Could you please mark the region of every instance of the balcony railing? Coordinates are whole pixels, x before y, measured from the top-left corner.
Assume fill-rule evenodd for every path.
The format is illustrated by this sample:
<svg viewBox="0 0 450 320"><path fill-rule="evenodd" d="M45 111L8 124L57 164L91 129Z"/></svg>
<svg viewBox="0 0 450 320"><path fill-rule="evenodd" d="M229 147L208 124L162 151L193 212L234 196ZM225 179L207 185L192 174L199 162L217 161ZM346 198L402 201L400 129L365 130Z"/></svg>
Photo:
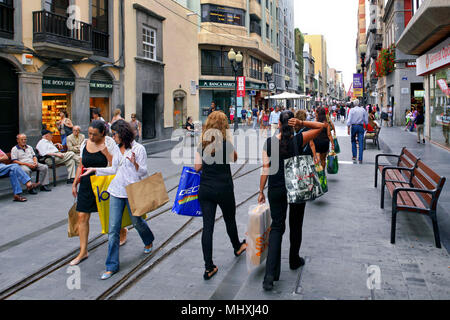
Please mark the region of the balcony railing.
<svg viewBox="0 0 450 320"><path fill-rule="evenodd" d="M202 75L223 76L234 76L233 68L231 66L227 67L214 66L208 65L202 65L201 69L201 73ZM243 76L243 70L244 69L240 68L237 74L237 76Z"/></svg>
<svg viewBox="0 0 450 320"><path fill-rule="evenodd" d="M15 38L14 37L14 8L5 4L1 3L0 4L0 37L11 39Z"/></svg>
<svg viewBox="0 0 450 320"><path fill-rule="evenodd" d="M68 17L45 11L33 12L33 42L45 42L88 50L92 50L92 25L79 21L74 20L73 27L69 28L68 23Z"/></svg>
<svg viewBox="0 0 450 320"><path fill-rule="evenodd" d="M95 55L107 57L109 54L109 34L97 30L93 30L92 33L92 48L94 52Z"/></svg>

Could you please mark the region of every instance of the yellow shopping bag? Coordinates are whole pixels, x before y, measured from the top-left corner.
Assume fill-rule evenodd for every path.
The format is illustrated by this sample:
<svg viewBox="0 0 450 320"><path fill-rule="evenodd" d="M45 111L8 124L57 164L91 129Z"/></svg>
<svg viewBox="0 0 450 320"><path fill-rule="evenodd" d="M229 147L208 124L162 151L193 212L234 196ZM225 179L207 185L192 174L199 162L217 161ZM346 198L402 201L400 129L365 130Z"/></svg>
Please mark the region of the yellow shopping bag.
<svg viewBox="0 0 450 320"><path fill-rule="evenodd" d="M105 176L98 176L94 175L90 177L92 187L95 197L99 214L100 221L102 226L102 233L106 235L109 231L109 203L110 195L107 190L112 180L114 179L115 175ZM128 210L127 206L125 206L122 219L122 228L123 228L132 224L130 216ZM142 218L146 219L146 216L142 216Z"/></svg>

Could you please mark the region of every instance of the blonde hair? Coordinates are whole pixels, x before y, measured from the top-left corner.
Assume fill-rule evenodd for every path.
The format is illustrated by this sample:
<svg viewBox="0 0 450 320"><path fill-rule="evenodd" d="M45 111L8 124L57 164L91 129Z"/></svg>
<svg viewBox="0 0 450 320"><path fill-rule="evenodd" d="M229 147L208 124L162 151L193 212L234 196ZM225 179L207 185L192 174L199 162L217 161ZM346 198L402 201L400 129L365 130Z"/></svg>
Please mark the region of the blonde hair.
<svg viewBox="0 0 450 320"><path fill-rule="evenodd" d="M295 118L299 119L300 120L305 121L307 117L307 114L305 110L297 110L295 114Z"/></svg>
<svg viewBox="0 0 450 320"><path fill-rule="evenodd" d="M231 140L228 134L229 125L227 116L221 111L213 111L208 117L200 139L202 148L204 150L207 146L215 141L215 133L217 133L217 130L220 131L222 138L223 136L223 141L227 140ZM220 142L215 142L218 143Z"/></svg>
<svg viewBox="0 0 450 320"><path fill-rule="evenodd" d="M121 114L121 110L117 108L116 110L115 108L114 115L115 116L120 115Z"/></svg>

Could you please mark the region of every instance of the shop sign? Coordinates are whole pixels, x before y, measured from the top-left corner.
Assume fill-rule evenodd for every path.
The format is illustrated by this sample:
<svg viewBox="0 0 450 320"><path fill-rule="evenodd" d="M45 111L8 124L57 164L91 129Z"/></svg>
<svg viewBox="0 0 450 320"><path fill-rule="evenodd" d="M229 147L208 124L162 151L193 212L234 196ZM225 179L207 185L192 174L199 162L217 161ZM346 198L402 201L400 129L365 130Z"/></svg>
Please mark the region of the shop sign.
<svg viewBox="0 0 450 320"><path fill-rule="evenodd" d="M243 77L237 77L237 97L245 97L245 77L241 76Z"/></svg>
<svg viewBox="0 0 450 320"><path fill-rule="evenodd" d="M416 60L417 66L417 75L420 76L425 74L429 72L444 66L450 63L450 37L446 40L420 57Z"/></svg>
<svg viewBox="0 0 450 320"><path fill-rule="evenodd" d="M75 83L74 79L65 78L53 77L43 77L42 84L43 88L60 89L74 89L75 87Z"/></svg>
<svg viewBox="0 0 450 320"><path fill-rule="evenodd" d="M202 88L225 88L234 89L235 85L234 81L217 81L211 80L213 81L207 80L200 80L199 82L199 86Z"/></svg>
<svg viewBox="0 0 450 320"><path fill-rule="evenodd" d="M450 95L450 91L448 85L447 86L447 81L444 79L438 79L437 82L442 92L447 96L449 96Z"/></svg>
<svg viewBox="0 0 450 320"><path fill-rule="evenodd" d="M90 83L90 89L95 90L109 90L107 91L113 90L113 82L95 80L91 80Z"/></svg>
<svg viewBox="0 0 450 320"><path fill-rule="evenodd" d="M199 80L199 87L202 88L222 88L235 90L235 83L234 81L208 80ZM254 90L265 90L266 88L266 84L264 83L257 83L245 81L245 86L247 90L251 89Z"/></svg>

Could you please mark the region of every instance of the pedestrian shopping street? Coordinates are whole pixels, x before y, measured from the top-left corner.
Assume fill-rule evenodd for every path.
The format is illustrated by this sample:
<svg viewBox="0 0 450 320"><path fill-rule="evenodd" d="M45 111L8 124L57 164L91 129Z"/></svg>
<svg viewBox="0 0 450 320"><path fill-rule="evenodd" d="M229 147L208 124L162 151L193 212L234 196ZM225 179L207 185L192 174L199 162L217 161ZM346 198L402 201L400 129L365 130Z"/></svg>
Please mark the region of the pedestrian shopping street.
<svg viewBox="0 0 450 320"><path fill-rule="evenodd" d="M148 162L149 173L161 171L170 197L168 204L149 215L148 223L155 235L154 252L149 258L142 254L142 242L135 230L130 230L127 243L120 249L120 271L107 281L100 280L107 252L107 235L100 236L101 229L98 214L93 213L90 222L89 258L80 264L81 285L79 289L70 289L67 283L71 273L68 263L79 251L79 238L67 238L67 213L73 202L70 187L61 183L51 192L29 197L29 201L19 205L6 196L1 198L0 225L4 226L0 235L0 293L37 271L37 280L23 288L10 291L7 299L125 299L202 300L206 299L317 300L450 299L450 247L444 238L448 231L440 232L443 244L441 249L436 248L431 225L427 217L402 211L398 216L396 244L390 244L390 196L386 195L385 210L379 208L380 188L373 187L375 155L384 151L399 153L400 146L392 138L398 128L387 128L381 135L381 152L368 141L363 164L353 164L351 157L351 144L344 125L336 123L340 147L338 175L328 175L329 191L321 198L307 203L303 228L303 238L300 254L307 261L304 266L295 271L289 269L288 259L289 229L288 225L283 239L280 281L275 282L274 290L269 292L263 290L264 263L251 274L247 272L245 255L235 258L222 219L216 221L214 233L214 260L219 269L217 275L209 281L202 280L203 262L201 243L202 218L183 217L170 212L182 167L171 162L172 150L150 155ZM258 164L233 164L232 168L237 206L237 222L240 239L245 236L249 206L256 204L260 172ZM437 210L441 231L449 220L448 191L444 191L443 198ZM368 289L368 266L379 266L381 281L380 287ZM412 145L414 151L430 154L440 153L435 145ZM45 275L41 269L66 256L65 262L58 264ZM401 143L415 143L414 135L404 132ZM139 278L133 278L139 273L129 273L136 267L141 272ZM222 214L218 208L217 219Z"/></svg>

